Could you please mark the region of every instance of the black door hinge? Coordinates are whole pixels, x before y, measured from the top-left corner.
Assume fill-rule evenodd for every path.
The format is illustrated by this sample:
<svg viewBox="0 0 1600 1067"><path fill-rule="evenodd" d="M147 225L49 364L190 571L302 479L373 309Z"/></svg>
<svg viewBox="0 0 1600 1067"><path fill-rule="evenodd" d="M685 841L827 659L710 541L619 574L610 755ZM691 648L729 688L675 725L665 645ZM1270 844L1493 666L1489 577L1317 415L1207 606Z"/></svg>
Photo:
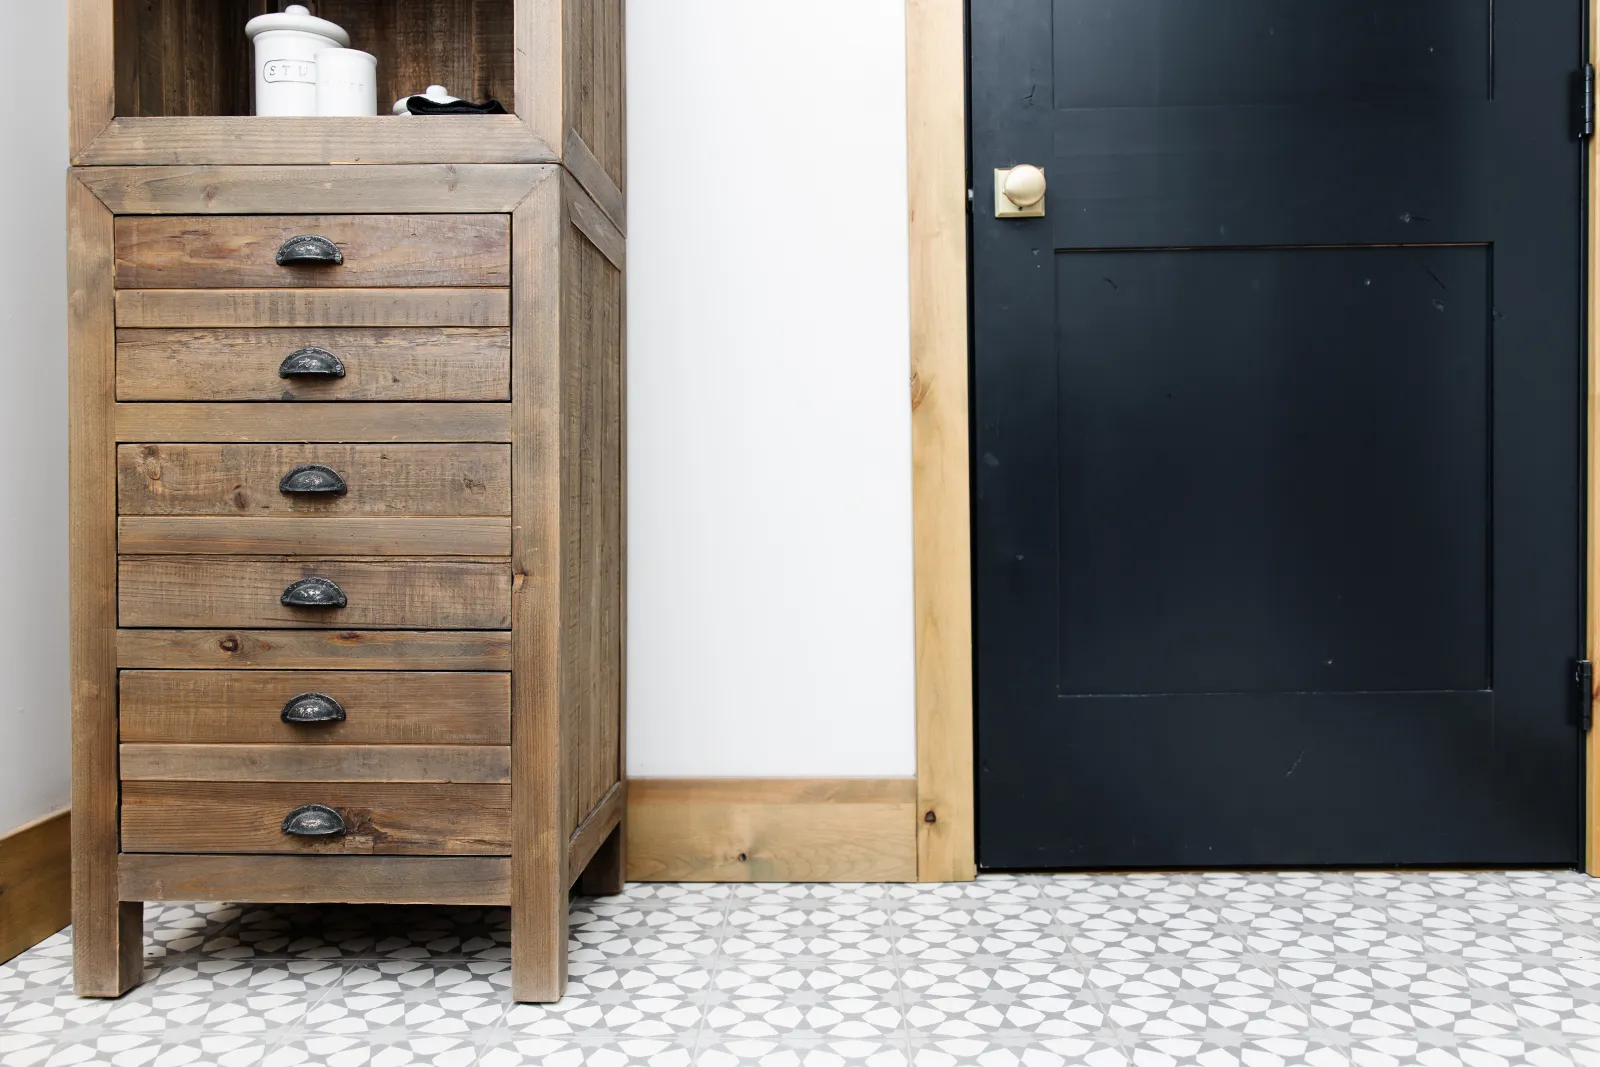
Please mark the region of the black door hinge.
<svg viewBox="0 0 1600 1067"><path fill-rule="evenodd" d="M1586 733L1593 728L1594 703L1594 664L1588 660L1580 660L1575 663L1574 680L1577 693L1580 729Z"/></svg>
<svg viewBox="0 0 1600 1067"><path fill-rule="evenodd" d="M1586 63L1581 73L1581 97L1578 110L1581 136L1586 138L1593 136L1595 129L1596 95L1596 72L1594 64Z"/></svg>

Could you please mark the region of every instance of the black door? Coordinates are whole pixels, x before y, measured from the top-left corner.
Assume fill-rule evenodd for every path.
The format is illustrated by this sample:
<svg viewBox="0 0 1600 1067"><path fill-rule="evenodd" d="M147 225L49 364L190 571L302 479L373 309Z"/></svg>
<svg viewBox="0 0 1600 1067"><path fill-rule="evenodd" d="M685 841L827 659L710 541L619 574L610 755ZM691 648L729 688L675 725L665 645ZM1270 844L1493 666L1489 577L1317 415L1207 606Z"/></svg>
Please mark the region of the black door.
<svg viewBox="0 0 1600 1067"><path fill-rule="evenodd" d="M971 0L979 862L988 868L1572 864L1579 858L1580 738L1571 669L1580 644L1581 153L1572 108L1584 34L1578 0ZM1042 165L1048 181L1044 218L995 218L993 169L1021 163Z"/></svg>

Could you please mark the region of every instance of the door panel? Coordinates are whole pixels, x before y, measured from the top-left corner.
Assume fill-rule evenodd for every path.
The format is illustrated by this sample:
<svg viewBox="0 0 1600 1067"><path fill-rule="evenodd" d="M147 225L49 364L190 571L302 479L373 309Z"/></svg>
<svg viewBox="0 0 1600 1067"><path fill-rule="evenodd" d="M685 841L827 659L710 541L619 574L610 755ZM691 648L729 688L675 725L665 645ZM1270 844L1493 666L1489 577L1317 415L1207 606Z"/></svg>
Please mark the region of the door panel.
<svg viewBox="0 0 1600 1067"><path fill-rule="evenodd" d="M1486 98L1490 91L1492 2L1451 0L1300 0L1235 0L1219 6L1184 0L1125 0L1119 3L1074 0L1058 4L1054 19L1057 108L1147 107L1166 104L1209 105L1300 104L1327 101Z"/></svg>
<svg viewBox="0 0 1600 1067"><path fill-rule="evenodd" d="M1061 690L1078 693L1483 689L1488 687L1489 325L1487 249L1471 246L1429 249L1371 248L1062 253L1056 263L1060 439Z"/></svg>
<svg viewBox="0 0 1600 1067"><path fill-rule="evenodd" d="M1582 59L1579 2L1382 4L1376 0L992 0L971 7L979 864L989 867L1574 864L1578 856L1580 750L1570 666L1579 651L1580 152L1571 121L1571 80ZM993 167L1039 163L1049 177L1045 218L993 218Z"/></svg>

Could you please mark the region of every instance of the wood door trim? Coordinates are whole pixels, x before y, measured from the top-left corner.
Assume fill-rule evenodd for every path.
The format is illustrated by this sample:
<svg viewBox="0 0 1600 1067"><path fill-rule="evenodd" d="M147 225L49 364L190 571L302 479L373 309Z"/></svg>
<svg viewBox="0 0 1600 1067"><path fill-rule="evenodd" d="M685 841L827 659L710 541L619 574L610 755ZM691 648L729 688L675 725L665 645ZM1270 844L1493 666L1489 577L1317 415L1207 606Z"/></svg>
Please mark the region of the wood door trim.
<svg viewBox="0 0 1600 1067"><path fill-rule="evenodd" d="M45 816L0 836L0 901L0 966L71 923L70 864L70 812L63 810Z"/></svg>
<svg viewBox="0 0 1600 1067"><path fill-rule="evenodd" d="M911 351L910 400L912 415L916 721L918 838L916 877L922 881L970 880L976 876L973 744L973 658L968 399L966 100L965 5L961 0L906 0L906 19Z"/></svg>
<svg viewBox="0 0 1600 1067"><path fill-rule="evenodd" d="M633 778L627 782L626 804L628 827L627 877L638 881L809 882L912 881L918 876L918 781L911 779L802 778L704 779Z"/></svg>

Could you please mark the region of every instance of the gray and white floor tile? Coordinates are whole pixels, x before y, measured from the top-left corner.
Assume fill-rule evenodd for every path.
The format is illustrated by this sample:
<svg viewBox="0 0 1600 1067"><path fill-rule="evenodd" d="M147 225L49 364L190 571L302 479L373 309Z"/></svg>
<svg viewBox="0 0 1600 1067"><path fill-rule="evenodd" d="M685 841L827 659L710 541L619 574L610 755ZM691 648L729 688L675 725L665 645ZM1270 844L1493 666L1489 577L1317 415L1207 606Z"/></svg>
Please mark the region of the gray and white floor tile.
<svg viewBox="0 0 1600 1067"><path fill-rule="evenodd" d="M72 996L70 930L0 967L0 1067L188 1067L477 1067L962 1067L1299 1067L1600 1067L1600 883L1572 872L1386 873L995 875L964 885L631 885L619 896L572 902L568 996L556 1005L511 1004L509 915L502 909L161 904L146 907L146 982L117 1002Z"/></svg>

